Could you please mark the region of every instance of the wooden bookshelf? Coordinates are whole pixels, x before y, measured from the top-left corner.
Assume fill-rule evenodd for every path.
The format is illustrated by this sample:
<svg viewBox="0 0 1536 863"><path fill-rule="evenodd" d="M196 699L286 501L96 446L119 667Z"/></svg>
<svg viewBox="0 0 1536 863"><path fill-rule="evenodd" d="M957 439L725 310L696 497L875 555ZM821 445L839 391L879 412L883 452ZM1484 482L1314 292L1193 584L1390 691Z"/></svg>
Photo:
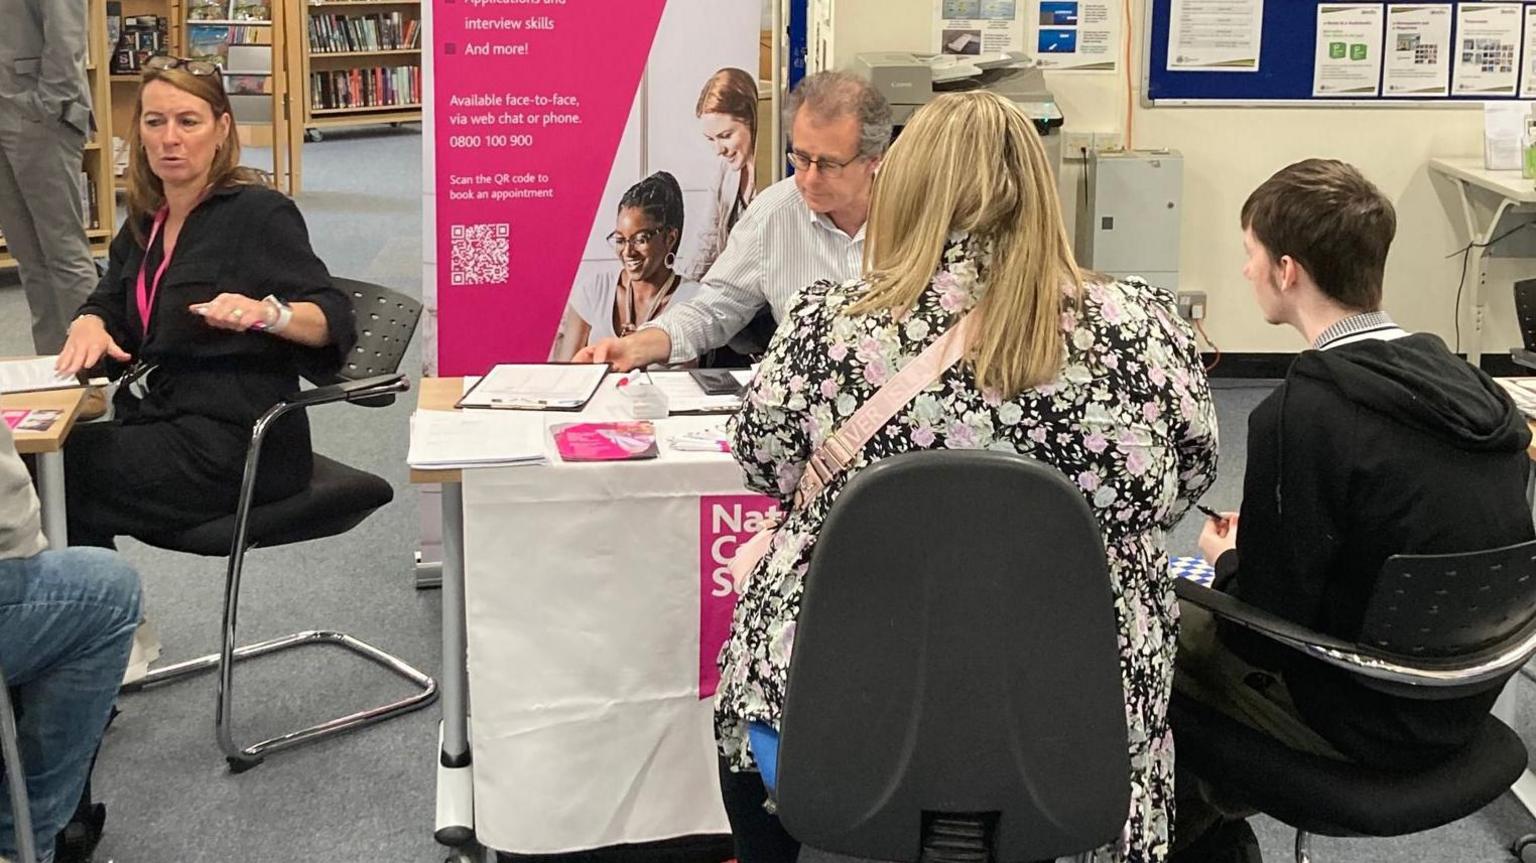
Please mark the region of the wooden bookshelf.
<svg viewBox="0 0 1536 863"><path fill-rule="evenodd" d="M413 83L418 92L421 86L422 29L420 0L324 0L302 4L292 23L291 42L301 49L300 82L303 88L303 125L310 140L319 141L322 129L355 126L421 122L420 94L408 92ZM372 97L393 96L393 103L342 105L338 88L354 72L378 89L372 73L375 69L387 70L389 94L373 93ZM405 29L414 31L407 40ZM333 96L334 102L322 101Z"/></svg>
<svg viewBox="0 0 1536 863"><path fill-rule="evenodd" d="M105 0L89 0L89 25L86 64L87 77L96 128L85 144L82 165L83 181L88 184L82 191L90 204L86 209L87 236L93 256L105 258L111 237L116 227L111 147L102 145L112 139L112 104L106 33ZM0 238L0 269L17 266Z"/></svg>
<svg viewBox="0 0 1536 863"><path fill-rule="evenodd" d="M124 138L132 123L140 76L137 72L112 73L112 53L116 46L110 46L101 67L107 74L110 109L110 134L101 138L107 164L112 173L114 189L125 189L125 176L116 174L112 159L113 150L111 143L113 137ZM165 22L166 43L164 53L180 56L180 29L177 25L181 17L182 0L121 0L121 12L124 19L152 15L162 18ZM101 20L104 32L106 16L105 4L92 1L93 10L100 4L102 10L92 16Z"/></svg>

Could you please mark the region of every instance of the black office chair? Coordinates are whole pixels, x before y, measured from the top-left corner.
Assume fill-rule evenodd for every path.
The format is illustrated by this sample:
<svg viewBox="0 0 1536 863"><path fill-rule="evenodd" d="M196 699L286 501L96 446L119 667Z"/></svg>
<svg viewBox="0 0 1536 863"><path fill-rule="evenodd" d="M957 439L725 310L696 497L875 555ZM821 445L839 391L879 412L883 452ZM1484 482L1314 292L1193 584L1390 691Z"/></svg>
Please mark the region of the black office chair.
<svg viewBox="0 0 1536 863"><path fill-rule="evenodd" d="M272 423L293 410L344 401L367 406L384 406L410 387L407 377L397 371L423 308L418 301L377 285L339 278L333 282L353 298L358 331L357 346L334 381L314 381L321 386L301 392L268 410L254 425L236 513L184 531L138 538L160 548L207 556L228 555L221 652L152 671L140 681L125 688L128 692L216 668L220 670L215 726L218 741L234 773L258 765L268 753L368 725L428 706L438 697L436 680L396 657L344 633L327 630L310 630L238 648L235 633L241 572L245 554L250 548L288 544L340 535L392 500L394 490L386 480L316 454L310 488L289 498L259 505L252 502L263 440ZM232 730L233 666L236 661L309 644L332 644L357 653L415 684L419 691L408 697L243 747L234 743Z"/></svg>
<svg viewBox="0 0 1536 863"><path fill-rule="evenodd" d="M3 670L0 668L0 766L4 769L6 783L13 815L14 831L18 856L14 863L36 863L36 851L24 771L21 758L15 714Z"/></svg>
<svg viewBox="0 0 1536 863"><path fill-rule="evenodd" d="M1100 530L1082 496L1055 470L1018 455L979 451L909 453L881 461L854 477L835 504L822 532L809 570L784 707L777 793L779 814L787 830L807 846L846 855L892 861L1039 861L1088 851L1118 839L1126 820L1130 794L1124 700L1113 603Z"/></svg>
<svg viewBox="0 0 1536 863"><path fill-rule="evenodd" d="M1323 663L1349 671L1363 686L1411 699L1436 700L1464 697L1500 688L1536 651L1536 540L1500 549L1461 554L1392 556L1387 562L1368 606L1358 643L1323 635L1186 580L1176 580L1178 597ZM1296 829L1295 859L1300 863L1311 861L1311 836L1390 837L1425 831L1475 813L1509 789L1526 767L1527 751L1515 732L1490 715L1458 756L1424 769L1399 771L1377 769L1299 752L1215 710L1176 692L1170 710L1179 762L1227 796L1243 801Z"/></svg>

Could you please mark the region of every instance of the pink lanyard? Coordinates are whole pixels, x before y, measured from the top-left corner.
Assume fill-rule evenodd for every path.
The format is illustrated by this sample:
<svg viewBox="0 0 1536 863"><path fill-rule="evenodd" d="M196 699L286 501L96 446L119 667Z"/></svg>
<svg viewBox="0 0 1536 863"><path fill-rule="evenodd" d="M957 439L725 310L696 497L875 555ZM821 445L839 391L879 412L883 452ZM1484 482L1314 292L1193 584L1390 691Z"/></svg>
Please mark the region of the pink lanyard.
<svg viewBox="0 0 1536 863"><path fill-rule="evenodd" d="M171 251L166 251L147 290L145 274L149 253L168 215L168 208L162 207L155 215L151 232L138 273L136 286L137 304L144 335L147 341L150 315L161 279L171 260Z"/></svg>

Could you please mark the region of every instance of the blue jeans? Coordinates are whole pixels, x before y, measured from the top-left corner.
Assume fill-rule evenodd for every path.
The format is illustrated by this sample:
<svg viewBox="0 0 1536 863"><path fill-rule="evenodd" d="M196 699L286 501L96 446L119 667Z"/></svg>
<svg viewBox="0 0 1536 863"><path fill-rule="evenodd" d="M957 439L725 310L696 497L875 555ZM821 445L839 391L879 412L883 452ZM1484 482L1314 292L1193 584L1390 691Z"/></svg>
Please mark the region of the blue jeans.
<svg viewBox="0 0 1536 863"><path fill-rule="evenodd" d="M18 717L19 740L40 860L52 860L55 835L64 827L75 810L127 664L140 614L140 588L137 573L114 552L92 548L69 548L20 559L0 560L0 667L13 694ZM17 847L8 790L0 773L0 856L14 857Z"/></svg>

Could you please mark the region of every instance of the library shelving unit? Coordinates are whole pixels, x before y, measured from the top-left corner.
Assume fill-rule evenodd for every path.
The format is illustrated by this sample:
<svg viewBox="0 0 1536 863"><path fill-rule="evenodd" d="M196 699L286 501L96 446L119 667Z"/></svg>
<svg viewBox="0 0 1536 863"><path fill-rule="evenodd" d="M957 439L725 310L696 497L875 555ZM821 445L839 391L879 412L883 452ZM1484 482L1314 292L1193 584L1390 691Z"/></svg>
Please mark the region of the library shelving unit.
<svg viewBox="0 0 1536 863"><path fill-rule="evenodd" d="M124 139L133 119L134 104L140 79L139 72L125 68L120 61L112 58L122 50L133 50L134 46L118 43L106 37L107 19L111 16L118 17L118 32L132 34L137 27L136 21L150 15L158 18L165 39L156 52L180 55L180 29L177 25L181 16L182 0L124 0L120 2L98 3L92 0L93 21L101 21L106 45L105 60L100 64L106 75L110 97L102 104L110 104L110 110L97 112L98 124L109 131L101 137L107 163L112 169L114 189L123 189L126 182L121 159L114 163L113 138ZM140 52L141 56L152 52L148 45L142 45ZM102 123L104 117L110 122Z"/></svg>
<svg viewBox="0 0 1536 863"><path fill-rule="evenodd" d="M296 63L288 38L294 0L179 0L183 5L183 16L179 22L183 44L190 56L217 63L223 70L225 88L229 95L244 146L271 148L274 180L277 188L292 195L299 191L301 129L290 125Z"/></svg>
<svg viewBox="0 0 1536 863"><path fill-rule="evenodd" d="M111 106L105 0L89 0L90 21L86 62L86 70L96 128L87 138L83 155L81 195L88 237L93 255L105 258L111 237L116 228L114 204L111 136ZM0 236L0 268L10 268L16 265Z"/></svg>
<svg viewBox="0 0 1536 863"><path fill-rule="evenodd" d="M421 0L311 0L302 5L302 12L293 16L295 29L290 38L302 48L303 126L311 140L318 140L325 128L417 122L421 121Z"/></svg>

